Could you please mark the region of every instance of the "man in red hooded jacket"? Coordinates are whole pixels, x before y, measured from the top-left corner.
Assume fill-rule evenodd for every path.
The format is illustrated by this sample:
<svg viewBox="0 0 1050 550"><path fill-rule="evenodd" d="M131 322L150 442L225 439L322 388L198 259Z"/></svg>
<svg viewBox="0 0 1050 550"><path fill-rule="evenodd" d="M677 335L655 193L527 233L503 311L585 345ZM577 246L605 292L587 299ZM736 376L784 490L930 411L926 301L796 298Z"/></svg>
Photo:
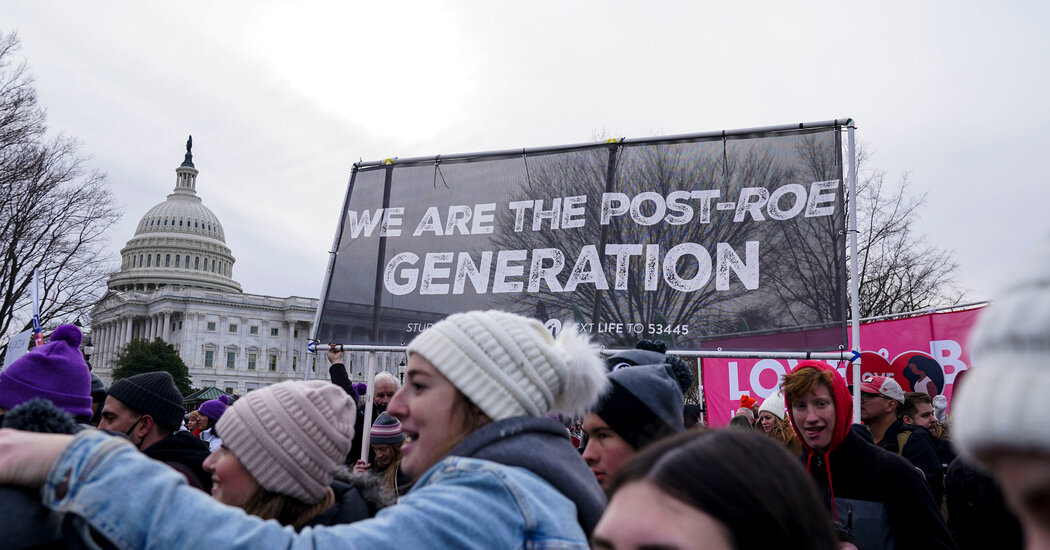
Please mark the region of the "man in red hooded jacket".
<svg viewBox="0 0 1050 550"><path fill-rule="evenodd" d="M922 474L903 458L873 445L851 429L852 403L845 381L830 365L817 361L802 361L785 377L781 386L796 433L803 444L805 464L838 524L852 533L860 547L870 549L882 548L931 550L956 548Z"/></svg>

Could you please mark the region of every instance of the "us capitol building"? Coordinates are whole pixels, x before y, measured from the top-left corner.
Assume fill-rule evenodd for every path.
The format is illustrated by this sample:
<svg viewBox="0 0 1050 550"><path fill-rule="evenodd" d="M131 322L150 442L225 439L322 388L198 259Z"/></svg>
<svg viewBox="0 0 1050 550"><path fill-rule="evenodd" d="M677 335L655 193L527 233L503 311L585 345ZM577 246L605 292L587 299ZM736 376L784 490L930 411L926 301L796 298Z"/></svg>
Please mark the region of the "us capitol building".
<svg viewBox="0 0 1050 550"><path fill-rule="evenodd" d="M203 204L195 189L198 171L193 164L190 138L183 163L176 168L175 190L140 219L135 234L121 251L121 268L107 279L108 291L91 311L92 361L94 371L109 385L119 350L134 338L161 339L174 345L189 369L193 387L216 387L229 393L243 393L288 379L328 379L328 361L321 355L306 353L319 300L294 296L284 298L244 293L233 277L234 256L226 243L223 228L217 216ZM364 380L365 354L348 354L350 375L356 381ZM397 357L380 357L379 369L398 375Z"/></svg>

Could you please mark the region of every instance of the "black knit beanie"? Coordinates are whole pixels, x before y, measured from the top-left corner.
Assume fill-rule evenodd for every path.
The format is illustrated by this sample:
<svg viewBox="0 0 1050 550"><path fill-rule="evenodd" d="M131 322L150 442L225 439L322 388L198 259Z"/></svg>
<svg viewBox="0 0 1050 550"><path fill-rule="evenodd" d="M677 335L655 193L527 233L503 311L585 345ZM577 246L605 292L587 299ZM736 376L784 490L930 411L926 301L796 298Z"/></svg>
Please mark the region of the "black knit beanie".
<svg viewBox="0 0 1050 550"><path fill-rule="evenodd" d="M612 371L625 367L643 365L652 365L664 362L667 348L663 342L643 339L637 342L635 348L621 351L611 356L606 359L607 368Z"/></svg>
<svg viewBox="0 0 1050 550"><path fill-rule="evenodd" d="M599 401L593 411L614 431L636 450L640 450L653 441L684 430L683 421L684 392L692 385L693 376L685 362L675 356L667 356L664 363L657 365L634 366L616 370L609 375L611 389Z"/></svg>
<svg viewBox="0 0 1050 550"><path fill-rule="evenodd" d="M183 404L183 399L170 373L162 371L139 374L114 382L109 389L109 395L120 401L126 406L141 414L148 414L165 427L176 429L181 425L185 411Z"/></svg>

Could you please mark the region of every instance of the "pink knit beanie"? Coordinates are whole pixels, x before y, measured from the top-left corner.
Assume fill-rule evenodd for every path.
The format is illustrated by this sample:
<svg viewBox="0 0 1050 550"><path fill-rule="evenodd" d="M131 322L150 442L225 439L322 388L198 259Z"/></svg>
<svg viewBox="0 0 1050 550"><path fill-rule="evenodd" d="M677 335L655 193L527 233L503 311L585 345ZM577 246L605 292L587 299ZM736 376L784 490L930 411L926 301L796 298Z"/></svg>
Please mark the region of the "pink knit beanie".
<svg viewBox="0 0 1050 550"><path fill-rule="evenodd" d="M229 448L258 483L266 490L293 497L307 504L313 504L323 498L337 470L349 452L353 436L356 407L351 397L335 384L323 381L287 381L250 392L229 408L219 421L217 428L225 447Z"/></svg>

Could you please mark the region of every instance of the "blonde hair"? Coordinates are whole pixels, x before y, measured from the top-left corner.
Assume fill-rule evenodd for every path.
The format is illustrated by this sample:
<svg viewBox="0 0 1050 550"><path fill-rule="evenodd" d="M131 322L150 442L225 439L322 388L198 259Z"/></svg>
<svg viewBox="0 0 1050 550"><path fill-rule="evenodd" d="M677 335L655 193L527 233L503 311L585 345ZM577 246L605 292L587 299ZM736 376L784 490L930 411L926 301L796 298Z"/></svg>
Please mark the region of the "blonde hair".
<svg viewBox="0 0 1050 550"><path fill-rule="evenodd" d="M797 438L793 429L790 424L790 422L786 416L782 419L773 414L773 422L772 429L766 435L780 443L787 448L794 448L794 444Z"/></svg>

